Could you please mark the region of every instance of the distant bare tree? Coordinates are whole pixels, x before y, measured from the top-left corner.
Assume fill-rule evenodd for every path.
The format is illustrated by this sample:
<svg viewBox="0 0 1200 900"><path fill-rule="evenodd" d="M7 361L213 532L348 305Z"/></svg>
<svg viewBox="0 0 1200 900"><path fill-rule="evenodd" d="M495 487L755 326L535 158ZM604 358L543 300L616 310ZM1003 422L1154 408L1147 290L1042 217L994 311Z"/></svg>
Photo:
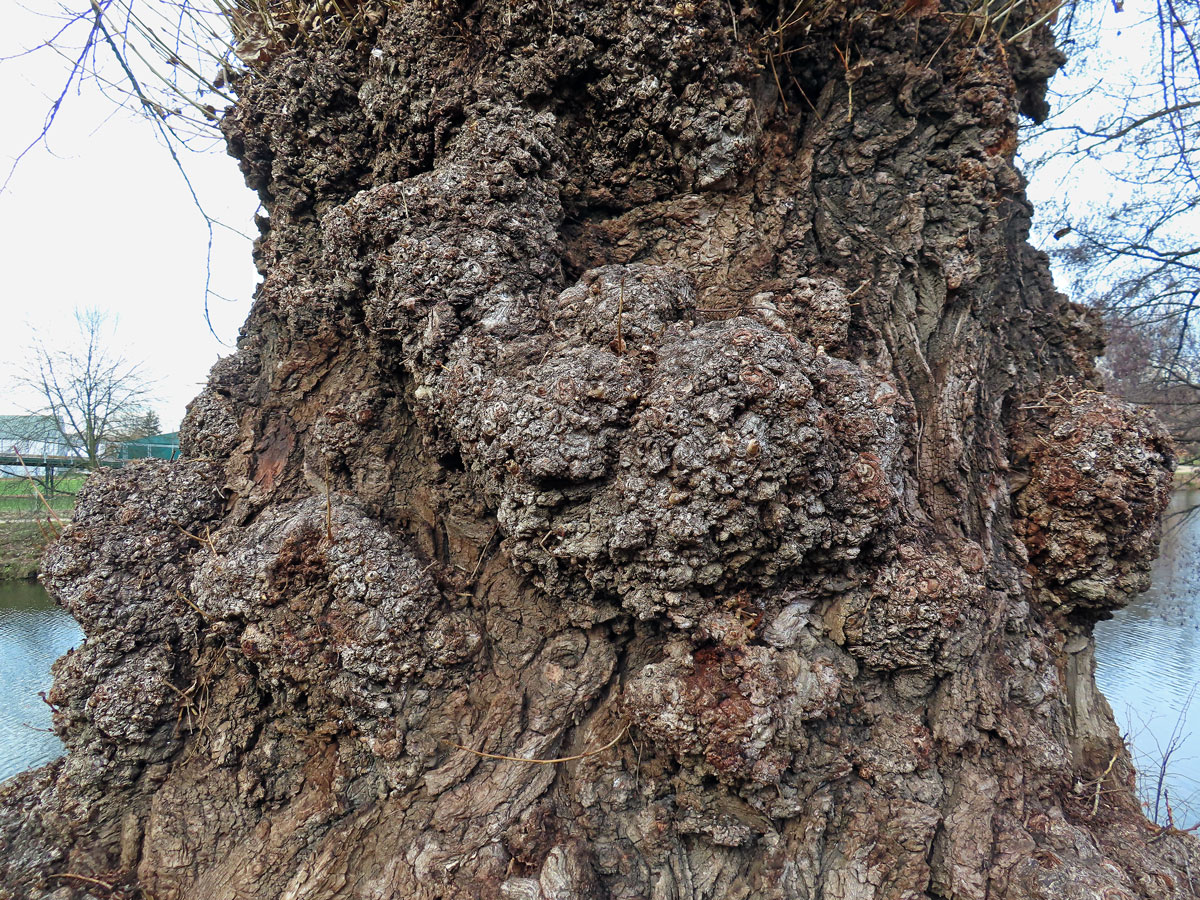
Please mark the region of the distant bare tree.
<svg viewBox="0 0 1200 900"><path fill-rule="evenodd" d="M1180 330L1177 324L1168 318L1150 321L1135 314L1118 311L1108 317L1108 338L1104 366L1109 388L1131 402L1152 408L1167 427L1178 446L1183 459L1190 461L1200 458L1200 343L1193 329Z"/></svg>
<svg viewBox="0 0 1200 900"><path fill-rule="evenodd" d="M1132 400L1155 406L1181 442L1196 441L1197 429L1190 421L1200 418L1200 388L1197 381L1200 348L1195 331L1200 311L1200 136L1200 4L1193 0L1160 0L1142 21L1118 3L1084 0L1069 7L1060 26L1060 39L1092 79L1085 87L1060 92L1053 103L1057 115L1044 124L1036 138L1033 169L1068 160L1072 169L1080 165L1107 176L1107 185L1091 184L1092 191L1061 191L1045 220L1052 235L1051 252L1068 274L1074 297L1102 310L1110 324L1114 354L1127 357L1110 367L1122 372L1114 385ZM1124 67L1100 61L1098 39L1104 29L1123 31L1128 45L1153 47L1141 66L1131 53ZM1128 355L1134 344L1144 344L1141 354ZM1097 189L1107 191L1107 197L1096 198Z"/></svg>
<svg viewBox="0 0 1200 900"><path fill-rule="evenodd" d="M64 443L76 454L87 458L91 466L96 467L107 453L110 444L124 438L132 426L146 420L152 385L141 365L113 352L108 345L112 335L107 315L95 309L76 310L77 340L65 346L52 346L40 338L32 349L33 359L22 380L42 398L40 411L53 418Z"/></svg>

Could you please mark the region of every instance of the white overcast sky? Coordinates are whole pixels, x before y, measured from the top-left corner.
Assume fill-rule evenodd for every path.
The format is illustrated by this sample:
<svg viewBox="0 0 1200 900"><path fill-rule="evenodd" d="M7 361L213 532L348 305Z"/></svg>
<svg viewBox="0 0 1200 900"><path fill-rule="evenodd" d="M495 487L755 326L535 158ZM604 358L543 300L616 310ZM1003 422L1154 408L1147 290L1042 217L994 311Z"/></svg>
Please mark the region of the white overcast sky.
<svg viewBox="0 0 1200 900"><path fill-rule="evenodd" d="M247 242L218 229L211 266L213 291L233 302L209 298L209 319L224 345L209 332L204 301L207 231L180 175L147 119L118 109L91 84L68 97L45 146L38 146L23 159L0 202L0 414L20 412L37 405L37 398L22 391L14 373L38 333L50 344L71 334L74 310L94 306L109 312L115 321L115 348L132 360L141 361L156 380L157 408L164 430L174 430L217 356L229 352L248 310L256 279ZM0 167L6 172L10 161L36 136L50 104L61 89L67 71L63 59L48 52L0 63L0 95L5 98L4 128L0 130ZM252 235L257 198L245 187L235 162L218 148L207 154L187 154L182 160L208 212L218 219ZM18 0L0 0L0 57L37 45L54 30L55 22L29 10ZM1107 52L1117 64L1138 44L1117 29L1149 14L1149 0L1130 0L1120 19L1108 23L1114 37ZM1052 168L1030 187L1034 199L1065 189ZM1091 174L1071 190L1106 190Z"/></svg>
<svg viewBox="0 0 1200 900"><path fill-rule="evenodd" d="M212 266L213 290L234 302L209 298L210 321L225 347L210 332L203 305L208 232L177 169L147 120L114 106L91 85L68 97L45 145L37 147L22 160L0 201L0 414L18 413L38 404L17 385L14 369L26 355L36 332L50 344L74 330L73 310L92 306L108 311L115 321L115 347L131 360L142 362L156 380L157 410L164 430L174 430L214 360L229 352L247 312L256 280L248 242L217 229ZM47 110L66 79L65 61L47 52L0 63L0 95L5 98L4 126L0 129L0 183L16 155L38 134ZM209 214L249 234L255 233L252 218L259 201L244 185L236 161L219 151L182 157L188 172ZM52 33L54 22L30 12L14 0L0 0L0 57L31 47Z"/></svg>

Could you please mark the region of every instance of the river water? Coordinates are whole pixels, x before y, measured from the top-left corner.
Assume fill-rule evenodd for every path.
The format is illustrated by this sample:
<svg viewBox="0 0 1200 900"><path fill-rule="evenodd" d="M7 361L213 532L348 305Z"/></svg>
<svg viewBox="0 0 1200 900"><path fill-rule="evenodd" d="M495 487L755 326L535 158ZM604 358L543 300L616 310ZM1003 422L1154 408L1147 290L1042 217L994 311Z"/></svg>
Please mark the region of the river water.
<svg viewBox="0 0 1200 900"><path fill-rule="evenodd" d="M1134 750L1135 760L1144 772L1143 795L1153 810L1161 761L1170 748L1165 784L1177 824L1184 828L1200 820L1200 697L1193 701L1200 675L1200 513L1168 521L1161 557L1155 565L1154 587L1109 621L1097 625L1097 678ZM74 620L52 603L39 585L21 582L0 582L0 780L55 758L62 750L57 738L50 732L50 710L38 694L49 689L49 669L53 661L83 638ZM1175 512L1200 505L1200 491L1178 492L1173 500ZM1158 796L1160 822L1167 818L1163 795Z"/></svg>
<svg viewBox="0 0 1200 900"><path fill-rule="evenodd" d="M48 762L61 754L61 743L51 731L51 710L38 694L50 690L49 669L54 660L83 639L81 629L67 613L52 603L43 589L34 582L0 582L0 780L26 769Z"/></svg>
<svg viewBox="0 0 1200 900"><path fill-rule="evenodd" d="M1153 587L1108 621L1096 625L1097 682L1113 708L1114 715L1133 752L1135 763L1143 774L1140 788L1150 816L1160 821L1167 822L1166 800L1170 802L1175 825L1185 828L1200 822L1200 696L1196 696L1200 675L1200 490L1178 491L1174 496L1160 555L1154 566ZM1167 759L1164 795L1157 791L1164 755Z"/></svg>

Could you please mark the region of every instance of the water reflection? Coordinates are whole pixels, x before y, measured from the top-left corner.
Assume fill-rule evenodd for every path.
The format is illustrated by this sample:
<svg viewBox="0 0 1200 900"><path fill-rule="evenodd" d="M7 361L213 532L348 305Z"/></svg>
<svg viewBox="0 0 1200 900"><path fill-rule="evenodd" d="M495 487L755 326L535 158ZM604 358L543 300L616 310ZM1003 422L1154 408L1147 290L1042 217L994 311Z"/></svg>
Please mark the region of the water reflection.
<svg viewBox="0 0 1200 900"><path fill-rule="evenodd" d="M1187 827L1200 821L1200 701L1192 702L1200 674L1200 551L1200 514L1182 515L1183 511L1200 507L1200 490L1176 492L1159 560L1155 563L1153 588L1111 619L1096 626L1097 681L1113 708L1118 725L1126 733L1139 768L1145 773L1142 786L1143 799L1153 803L1159 766L1166 751L1174 744L1165 781L1177 827ZM1166 821L1165 807L1160 799L1159 821Z"/></svg>
<svg viewBox="0 0 1200 900"><path fill-rule="evenodd" d="M50 667L56 658L81 641L82 635L77 623L64 611L55 606L40 585L23 582L0 582L0 780L49 761L61 754L62 745L50 730L51 723L50 710L38 694L50 687Z"/></svg>

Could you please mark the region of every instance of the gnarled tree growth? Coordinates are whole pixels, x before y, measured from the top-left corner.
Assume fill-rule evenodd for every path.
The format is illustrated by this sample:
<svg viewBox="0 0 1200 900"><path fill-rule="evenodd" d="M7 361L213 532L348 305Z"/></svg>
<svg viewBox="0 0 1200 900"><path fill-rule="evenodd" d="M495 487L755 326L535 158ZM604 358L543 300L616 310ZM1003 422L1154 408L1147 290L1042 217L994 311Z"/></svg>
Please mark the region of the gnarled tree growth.
<svg viewBox="0 0 1200 900"><path fill-rule="evenodd" d="M1197 844L1147 824L1129 787L1133 771L1092 675L1091 624L1144 587L1172 468L1170 442L1155 422L1104 396L1092 364L1102 345L1095 318L1053 290L1044 258L1026 244L1029 210L1013 161L1018 113L1042 114L1044 81L1061 61L1032 7L995 21L959 3L894 6L634 2L417 3L326 14L327 28L245 14L242 46L252 66L222 127L267 212L256 252L264 278L236 354L218 364L184 424L185 459L96 475L46 564L46 582L85 627L87 642L57 665L53 698L68 757L11 783L2 794L0 890L19 897L135 896L175 898L956 898L1182 898L1196 895Z"/></svg>

